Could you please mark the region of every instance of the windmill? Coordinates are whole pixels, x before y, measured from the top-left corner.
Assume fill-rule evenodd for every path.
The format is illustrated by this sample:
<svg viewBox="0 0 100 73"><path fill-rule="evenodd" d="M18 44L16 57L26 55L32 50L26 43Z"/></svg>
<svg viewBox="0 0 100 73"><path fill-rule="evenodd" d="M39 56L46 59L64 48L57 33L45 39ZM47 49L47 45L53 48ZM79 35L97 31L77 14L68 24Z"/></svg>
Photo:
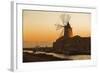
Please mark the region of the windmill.
<svg viewBox="0 0 100 73"><path fill-rule="evenodd" d="M71 37L72 35L72 29L69 23L69 21L71 17L70 15L62 14L60 17L62 22L62 26L61 24L55 24L57 28L55 29L58 30L62 29L61 33L60 34L60 38L64 33L64 37L67 38Z"/></svg>

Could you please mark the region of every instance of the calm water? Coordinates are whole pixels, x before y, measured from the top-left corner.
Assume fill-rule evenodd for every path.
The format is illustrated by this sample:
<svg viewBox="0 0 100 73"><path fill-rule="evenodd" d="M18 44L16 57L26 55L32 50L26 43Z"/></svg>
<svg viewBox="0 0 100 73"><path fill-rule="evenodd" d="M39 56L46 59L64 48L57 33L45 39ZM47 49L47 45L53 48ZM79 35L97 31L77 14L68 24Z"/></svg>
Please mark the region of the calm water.
<svg viewBox="0 0 100 73"><path fill-rule="evenodd" d="M69 59L67 58L74 60L80 60L91 59L91 56L89 55L73 55L69 56L62 54L50 53L48 53L39 51L34 53L35 54L40 54L51 55L55 57L57 57L63 59ZM33 53L33 51L30 51L24 50L24 52L31 53Z"/></svg>

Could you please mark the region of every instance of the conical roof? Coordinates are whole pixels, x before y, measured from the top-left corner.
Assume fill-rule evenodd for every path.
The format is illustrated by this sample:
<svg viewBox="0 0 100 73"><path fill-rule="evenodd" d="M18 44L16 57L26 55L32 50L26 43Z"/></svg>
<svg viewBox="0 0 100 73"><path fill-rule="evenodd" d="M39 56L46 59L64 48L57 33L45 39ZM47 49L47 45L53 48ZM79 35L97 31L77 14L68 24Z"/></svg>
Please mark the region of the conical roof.
<svg viewBox="0 0 100 73"><path fill-rule="evenodd" d="M66 27L68 28L72 28L71 27L69 23L68 21Z"/></svg>

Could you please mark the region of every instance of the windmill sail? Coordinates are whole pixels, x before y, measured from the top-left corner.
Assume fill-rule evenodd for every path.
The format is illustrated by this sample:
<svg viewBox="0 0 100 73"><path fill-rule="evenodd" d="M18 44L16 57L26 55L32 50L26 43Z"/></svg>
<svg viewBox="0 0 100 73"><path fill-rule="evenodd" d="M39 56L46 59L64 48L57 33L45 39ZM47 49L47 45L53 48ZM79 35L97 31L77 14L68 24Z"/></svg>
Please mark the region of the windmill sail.
<svg viewBox="0 0 100 73"><path fill-rule="evenodd" d="M62 21L62 24L64 25L68 24L67 23L70 19L70 15L62 14L60 17Z"/></svg>
<svg viewBox="0 0 100 73"><path fill-rule="evenodd" d="M65 14L62 14L60 17L63 25L57 24L55 24L57 28L55 29L58 30L62 29L61 33L60 34L60 38L64 32L64 37L68 37L71 32L72 28L71 30L71 26L69 31L68 29L70 25L69 24L70 17L71 19L70 15L66 14L68 15Z"/></svg>
<svg viewBox="0 0 100 73"><path fill-rule="evenodd" d="M65 26L59 24L55 24L56 26L56 30L59 30L63 27Z"/></svg>

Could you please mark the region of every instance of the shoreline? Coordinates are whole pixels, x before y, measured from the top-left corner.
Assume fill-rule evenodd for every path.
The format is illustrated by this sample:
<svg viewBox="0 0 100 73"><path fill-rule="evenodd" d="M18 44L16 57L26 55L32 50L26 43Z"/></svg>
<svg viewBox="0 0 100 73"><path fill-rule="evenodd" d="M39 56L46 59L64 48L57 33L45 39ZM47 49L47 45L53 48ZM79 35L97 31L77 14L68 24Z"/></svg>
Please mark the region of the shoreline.
<svg viewBox="0 0 100 73"><path fill-rule="evenodd" d="M34 52L36 53L30 52L23 52L23 60L24 64L26 62L37 62L50 61L63 61L67 60L65 61L70 60L86 60L91 59L91 56L89 55L69 55L59 54L53 53L39 52Z"/></svg>

